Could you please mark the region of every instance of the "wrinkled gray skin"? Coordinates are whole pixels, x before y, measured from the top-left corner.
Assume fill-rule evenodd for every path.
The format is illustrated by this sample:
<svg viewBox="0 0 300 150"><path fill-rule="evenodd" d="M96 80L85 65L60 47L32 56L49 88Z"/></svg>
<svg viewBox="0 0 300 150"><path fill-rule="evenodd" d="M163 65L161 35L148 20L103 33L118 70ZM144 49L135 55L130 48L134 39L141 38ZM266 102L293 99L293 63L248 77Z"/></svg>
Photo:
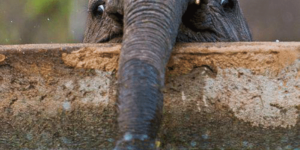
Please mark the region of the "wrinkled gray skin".
<svg viewBox="0 0 300 150"><path fill-rule="evenodd" d="M119 139L116 143L116 149L155 149L154 143L162 119L163 97L161 90L164 84L165 69L175 42L216 42L223 41L227 42L236 41L251 41L251 35L246 22L240 9L238 0L202 0L199 5L195 4L195 0L89 0L89 17L84 42L91 43L118 42L123 44L119 64L118 81L119 85L118 104L119 115L118 119L119 129Z"/></svg>

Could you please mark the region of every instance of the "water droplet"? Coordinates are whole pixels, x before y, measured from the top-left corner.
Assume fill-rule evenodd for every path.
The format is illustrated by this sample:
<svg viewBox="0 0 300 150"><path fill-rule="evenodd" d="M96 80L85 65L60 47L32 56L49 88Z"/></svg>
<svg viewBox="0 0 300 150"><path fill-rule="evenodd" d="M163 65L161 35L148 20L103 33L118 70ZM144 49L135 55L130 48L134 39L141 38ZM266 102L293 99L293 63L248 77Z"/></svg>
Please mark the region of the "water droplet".
<svg viewBox="0 0 300 150"><path fill-rule="evenodd" d="M193 141L189 144L193 147L195 147L197 144L197 142Z"/></svg>
<svg viewBox="0 0 300 150"><path fill-rule="evenodd" d="M224 1L225 0L221 0L221 5L223 5Z"/></svg>
<svg viewBox="0 0 300 150"><path fill-rule="evenodd" d="M114 143L114 139L113 138L109 138L108 141L112 143L113 141Z"/></svg>
<svg viewBox="0 0 300 150"><path fill-rule="evenodd" d="M133 137L131 133L127 132L124 136L124 140L127 141L133 140L132 139Z"/></svg>
<svg viewBox="0 0 300 150"><path fill-rule="evenodd" d="M133 150L135 149L131 146L127 146L127 149L129 150Z"/></svg>
<svg viewBox="0 0 300 150"><path fill-rule="evenodd" d="M284 147L284 149L289 150L293 149L292 148L292 146L290 145L288 145Z"/></svg>
<svg viewBox="0 0 300 150"><path fill-rule="evenodd" d="M202 137L204 139L208 139L209 137L209 135L207 134L203 134Z"/></svg>
<svg viewBox="0 0 300 150"><path fill-rule="evenodd" d="M148 139L148 135L142 135L140 139L143 141L147 139Z"/></svg>
<svg viewBox="0 0 300 150"><path fill-rule="evenodd" d="M156 141L155 144L157 148L159 148L161 144L161 142L160 141Z"/></svg>
<svg viewBox="0 0 300 150"><path fill-rule="evenodd" d="M72 143L71 140L70 140L65 137L62 137L60 138L63 143L67 144L71 144Z"/></svg>
<svg viewBox="0 0 300 150"><path fill-rule="evenodd" d="M280 147L278 147L274 150L284 150Z"/></svg>
<svg viewBox="0 0 300 150"><path fill-rule="evenodd" d="M282 143L288 143L289 139L288 137L282 137L281 140Z"/></svg>
<svg viewBox="0 0 300 150"><path fill-rule="evenodd" d="M28 133L27 135L26 133L26 139L30 140L34 139L33 138L32 134Z"/></svg>
<svg viewBox="0 0 300 150"><path fill-rule="evenodd" d="M71 106L71 103L69 102L64 102L63 105L64 110L68 110L66 111L70 110Z"/></svg>

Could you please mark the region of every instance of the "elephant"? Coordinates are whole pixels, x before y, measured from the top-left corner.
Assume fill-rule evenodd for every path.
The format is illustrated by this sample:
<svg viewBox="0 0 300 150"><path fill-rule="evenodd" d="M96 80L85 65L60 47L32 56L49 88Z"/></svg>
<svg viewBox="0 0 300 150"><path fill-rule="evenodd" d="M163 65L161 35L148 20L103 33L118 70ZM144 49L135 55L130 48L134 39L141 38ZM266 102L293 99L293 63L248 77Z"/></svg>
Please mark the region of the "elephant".
<svg viewBox="0 0 300 150"><path fill-rule="evenodd" d="M166 66L170 57L173 47L176 42L222 42L251 41L252 37L250 30L244 17L238 0L89 0L88 9L88 18L84 41L86 43L122 43L121 53L119 61L118 80L118 95L117 99L118 111L118 128L119 126L118 139L115 145L115 150L128 149L155 149L155 140L159 130L162 121L163 99L163 89L165 81Z"/></svg>

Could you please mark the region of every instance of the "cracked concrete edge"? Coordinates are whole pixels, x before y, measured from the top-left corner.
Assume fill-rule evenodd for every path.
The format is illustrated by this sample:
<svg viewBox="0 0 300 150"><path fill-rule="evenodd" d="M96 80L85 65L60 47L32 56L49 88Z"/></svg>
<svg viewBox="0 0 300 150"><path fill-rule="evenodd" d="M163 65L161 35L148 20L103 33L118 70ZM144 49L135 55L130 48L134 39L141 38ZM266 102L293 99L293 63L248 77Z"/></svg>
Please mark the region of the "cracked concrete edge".
<svg viewBox="0 0 300 150"><path fill-rule="evenodd" d="M254 71L258 74L262 74L269 72L274 75L278 74L282 69L289 65L293 64L295 60L299 58L300 52L300 43L182 43L176 45L168 66L171 67L182 65L182 67L172 72L176 74L183 74L187 73L193 68L201 66L210 66L215 72L217 67L223 68L234 67L241 67L248 68ZM92 46L78 48L79 50L68 53L63 53L62 58L65 64L71 67L93 69L98 69L108 71L118 70L118 56L121 45L113 45L102 45L98 47Z"/></svg>
<svg viewBox="0 0 300 150"><path fill-rule="evenodd" d="M0 63L3 64L7 54L22 54L24 55L30 53L45 53L48 51L58 51L62 53L63 59L66 65L73 67L92 69L111 70L118 70L117 66L118 56L120 52L121 46L120 44L113 44L109 43L107 44L50 44L16 45L11 45L13 46L5 45L0 46ZM299 58L300 48L300 43L294 42L275 43L273 42L245 42L241 43L180 43L175 46L172 57L179 55L224 55L230 56L231 55L246 54L250 55L255 54L274 54L278 55L277 62L276 60L277 66L281 64L281 68L273 71L278 73L285 65L289 65L293 63L295 59ZM106 58L105 61L111 61L115 63L109 65L109 68L104 67L109 63L106 63L99 65L99 61L103 62L103 58ZM203 65L212 65L206 61ZM219 62L221 60L213 60ZM223 68L229 66L221 66ZM225 58L221 58L222 61ZM216 65L222 65L221 63ZM111 58L113 54L112 60Z"/></svg>
<svg viewBox="0 0 300 150"><path fill-rule="evenodd" d="M274 42L240 42L224 43L220 42L218 43L177 43L174 49L173 54L182 53L196 53L200 54L215 53L224 53L247 52L279 52L283 49L287 48L291 50L300 50L300 42L282 42L278 43ZM38 52L42 50L74 50L82 48L93 47L103 48L104 52L119 53L121 48L121 44L114 43L94 44L89 44L79 43L77 44L36 44L14 45L0 45L0 53L7 53L5 52L13 53L22 51L23 52L29 51L34 52Z"/></svg>

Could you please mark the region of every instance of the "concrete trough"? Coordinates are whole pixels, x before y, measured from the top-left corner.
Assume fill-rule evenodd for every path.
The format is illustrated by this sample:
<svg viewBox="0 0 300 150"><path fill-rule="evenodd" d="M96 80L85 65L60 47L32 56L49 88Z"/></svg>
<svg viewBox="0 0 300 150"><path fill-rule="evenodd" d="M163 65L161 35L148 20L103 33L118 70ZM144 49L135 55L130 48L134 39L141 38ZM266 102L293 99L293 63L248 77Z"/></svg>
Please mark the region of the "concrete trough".
<svg viewBox="0 0 300 150"><path fill-rule="evenodd" d="M178 44L175 48L167 68L166 85L163 90L165 99L164 104L164 119L157 142L158 149L276 149L285 149L300 150L300 123L299 119L300 101L300 43L269 43L202 43ZM117 44L52 44L50 45L26 45L0 46L0 149L113 149L117 127L116 120L116 73L121 45Z"/></svg>

